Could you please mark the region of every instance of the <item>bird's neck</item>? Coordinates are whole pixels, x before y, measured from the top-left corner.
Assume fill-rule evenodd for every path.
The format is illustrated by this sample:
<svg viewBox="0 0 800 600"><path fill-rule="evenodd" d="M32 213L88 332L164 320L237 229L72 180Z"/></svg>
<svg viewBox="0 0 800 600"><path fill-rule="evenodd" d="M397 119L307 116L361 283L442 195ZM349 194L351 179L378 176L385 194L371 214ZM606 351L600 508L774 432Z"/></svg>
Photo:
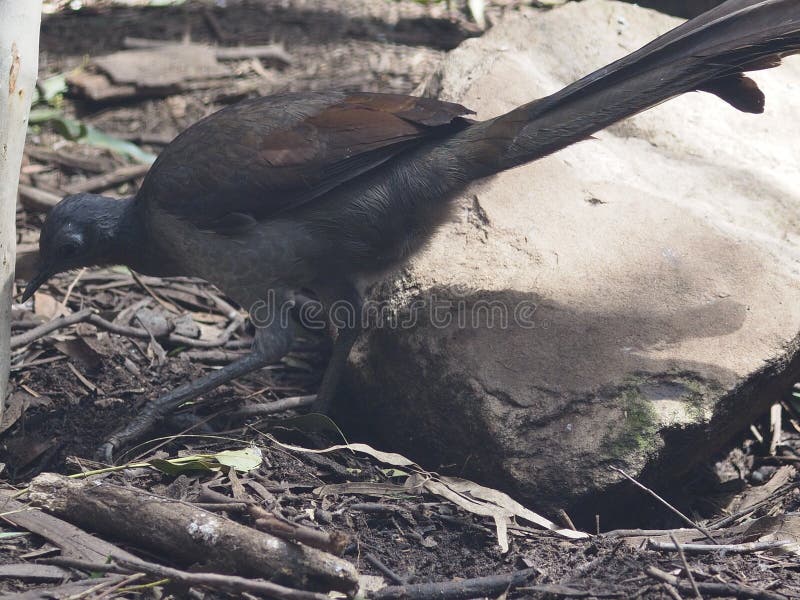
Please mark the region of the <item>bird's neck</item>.
<svg viewBox="0 0 800 600"><path fill-rule="evenodd" d="M144 275L163 276L178 275L168 259L159 252L159 247L146 224L146 220L143 206L141 202L137 202L135 197L131 197L120 200L115 200L110 206L110 210L113 217L110 221L111 230L106 238L107 247L105 253L111 264L122 264Z"/></svg>

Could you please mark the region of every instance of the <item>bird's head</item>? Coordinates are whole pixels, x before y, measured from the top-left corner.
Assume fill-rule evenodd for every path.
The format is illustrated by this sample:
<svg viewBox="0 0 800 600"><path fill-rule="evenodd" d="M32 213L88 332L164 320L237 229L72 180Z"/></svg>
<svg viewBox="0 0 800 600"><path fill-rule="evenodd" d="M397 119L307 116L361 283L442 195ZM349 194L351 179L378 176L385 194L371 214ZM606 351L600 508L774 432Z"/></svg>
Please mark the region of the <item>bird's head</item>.
<svg viewBox="0 0 800 600"><path fill-rule="evenodd" d="M61 200L48 214L42 228L39 243L39 259L35 276L29 282L23 294L23 302L30 298L38 288L53 276L59 273L82 267L110 263L108 254L109 246L118 227L123 201L88 193L81 193L68 196Z"/></svg>

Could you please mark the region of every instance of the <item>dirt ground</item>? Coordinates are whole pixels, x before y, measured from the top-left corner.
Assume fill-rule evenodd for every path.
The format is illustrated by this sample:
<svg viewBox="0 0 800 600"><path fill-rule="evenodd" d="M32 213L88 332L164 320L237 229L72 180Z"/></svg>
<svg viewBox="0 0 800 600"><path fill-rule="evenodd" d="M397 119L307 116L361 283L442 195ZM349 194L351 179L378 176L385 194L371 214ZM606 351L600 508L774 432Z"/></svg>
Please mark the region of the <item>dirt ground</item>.
<svg viewBox="0 0 800 600"><path fill-rule="evenodd" d="M379 455L343 449L319 455L288 446L323 448L348 442L329 418L290 411L243 415L240 408L314 394L329 351L327 340L309 333L283 362L216 390L163 426L160 440L130 450L116 461L138 465L90 476L95 480L200 508L259 529L257 506L287 523L342 537L337 550L363 575L361 597L448 598L785 598L800 597L800 476L800 419L791 401L783 402L783 436L778 447L770 449L770 415L743 434L728 451L710 461L662 503L641 490L641 508L622 529L609 532L599 514L600 535L577 539L535 527L519 513L508 521L508 551L502 551L499 531L489 509L474 508L478 487L454 500L451 482L417 466L399 466ZM45 195L22 193L18 213L20 286L26 282L47 203L72 188L123 196L134 192L143 172L117 181L95 179L131 165L119 152L64 137L64 119L74 119L154 155L178 132L205 115L242 98L289 90L338 89L412 93L448 49L481 32L458 3L399 1L230 0L226 3L120 7L100 2L47 14L41 30L40 80L86 67L94 58L131 47L126 38L183 41L226 47L280 44L285 56L221 60L232 76L167 92L135 89L123 97L98 102L73 89L50 100L49 106L62 116L32 125L20 183ZM86 321L17 342L12 355L12 396L0 429L1 492L7 498L42 473L87 474L104 466L94 461L96 448L148 400L243 353L251 340L248 327L213 286L189 279L157 280L116 268L61 275L42 288L31 303L15 306L14 335L23 336L50 319L91 311L100 321ZM46 526L15 520L21 510L7 505L0 534L0 592L7 598L122 598L325 597L297 590L288 595L163 575L142 566L103 575L104 565L77 564L83 550L69 549ZM148 562L195 575L224 569L201 555L186 560L175 548L130 537L112 524L127 518L123 510L107 524L75 515L56 515ZM216 463L218 452L258 446L264 460L245 470ZM685 557L652 544L671 543L666 527L684 528L673 532L680 544L715 542L720 551L687 547ZM515 10L515 1L488 3L488 22ZM162 459L204 456L187 466L167 466ZM545 515L566 528L569 516ZM444 482L447 491L419 481Z"/></svg>

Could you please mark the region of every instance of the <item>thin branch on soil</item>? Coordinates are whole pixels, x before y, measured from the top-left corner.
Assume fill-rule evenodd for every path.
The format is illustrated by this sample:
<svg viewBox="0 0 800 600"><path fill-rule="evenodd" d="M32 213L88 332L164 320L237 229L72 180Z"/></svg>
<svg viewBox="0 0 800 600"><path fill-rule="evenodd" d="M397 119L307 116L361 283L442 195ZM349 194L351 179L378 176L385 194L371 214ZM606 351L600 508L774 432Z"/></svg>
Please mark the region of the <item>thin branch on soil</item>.
<svg viewBox="0 0 800 600"><path fill-rule="evenodd" d="M682 548L673 534L670 534L670 538L673 542L674 546L678 553L688 579L692 587L693 592L696 599L702 600L702 596L699 590L689 565Z"/></svg>
<svg viewBox="0 0 800 600"><path fill-rule="evenodd" d="M777 490L768 497L738 512L716 521L709 526L710 529L715 530L721 529L750 514L765 506L770 505L800 486L800 482L793 482L785 485Z"/></svg>
<svg viewBox="0 0 800 600"><path fill-rule="evenodd" d="M663 552L678 552L682 551L693 553L723 552L735 554L741 554L786 548L794 544L794 542L783 540L759 542L752 542L737 544L682 544L678 546L672 543L657 542L650 540L647 547L651 550Z"/></svg>
<svg viewBox="0 0 800 600"><path fill-rule="evenodd" d="M386 565L372 553L368 553L364 555L364 560L374 567L377 570L390 580L397 585L403 586L407 584L406 580L397 574Z"/></svg>
<svg viewBox="0 0 800 600"><path fill-rule="evenodd" d="M28 146L25 151L28 156L38 161L48 163L54 163L68 168L97 173L101 173L109 170L111 166L109 159L101 158L87 157L69 153L63 150L53 150L39 146Z"/></svg>
<svg viewBox="0 0 800 600"><path fill-rule="evenodd" d="M268 44L264 45L225 47L214 47L215 56L219 60L239 60L253 58L277 60L289 64L293 63L293 58L281 44ZM125 47L132 49L145 49L160 48L171 45L183 45L179 43L133 37L125 37L123 43Z"/></svg>
<svg viewBox="0 0 800 600"><path fill-rule="evenodd" d="M683 528L679 528L677 529L668 529L664 530L658 529L622 529L612 530L601 534L604 539L609 539L656 536L666 535L672 533L681 533L689 530Z"/></svg>
<svg viewBox="0 0 800 600"><path fill-rule="evenodd" d="M58 317L33 329L29 330L24 333L16 335L11 337L10 346L13 349L29 344L36 340L62 328L82 322L86 321L92 314L92 309L83 309L83 310L64 316Z"/></svg>
<svg viewBox="0 0 800 600"><path fill-rule="evenodd" d="M569 529L574 531L578 531L577 530L572 520L566 511L563 508L558 510L558 514L561 519L563 524Z"/></svg>
<svg viewBox="0 0 800 600"><path fill-rule="evenodd" d="M227 569L233 567L244 576L274 580L316 591L336 590L351 593L357 586L357 573L349 562L325 552L296 543L287 541L183 502L162 497L137 489L112 484L105 481L88 481L76 480L45 472L31 481L29 495L31 503L76 524L130 543L146 546L152 551L162 552L177 561L192 564L201 560L211 568L217 564ZM172 575L156 572L160 576L172 578ZM253 591L266 588L242 588Z"/></svg>
<svg viewBox="0 0 800 600"><path fill-rule="evenodd" d="M290 588L261 580L253 580L236 576L213 573L191 573L167 567L139 559L128 560L124 559L114 560L115 564L103 563L97 563L59 558L43 559L45 563L77 569L88 573L99 572L128 574L138 572L143 572L150 575L191 586L200 586L232 592L242 592L247 591L266 595L281 600L329 600L327 595Z"/></svg>
<svg viewBox="0 0 800 600"><path fill-rule="evenodd" d="M255 404L241 407L230 415L233 418L240 418L254 416L260 416L273 414L311 405L316 399L316 395L305 395L283 398L272 402Z"/></svg>
<svg viewBox="0 0 800 600"><path fill-rule="evenodd" d="M351 542L350 536L338 531L328 532L322 531L283 519L256 505L250 505L249 510L250 514L255 520L254 524L256 528L286 540L294 541L340 556Z"/></svg>
<svg viewBox="0 0 800 600"><path fill-rule="evenodd" d="M13 349L29 344L53 332L78 323L87 322L102 330L124 336L142 339L150 339L150 334L142 328L121 325L108 321L93 313L91 309L85 309L69 315L59 317L30 330L12 337L10 344ZM196 348L213 348L224 346L242 323L235 318L215 340L200 340L171 333L165 338L171 343Z"/></svg>
<svg viewBox="0 0 800 600"><path fill-rule="evenodd" d="M26 209L32 210L38 212L47 212L63 198L60 196L33 186L23 184L19 184L18 191L21 203Z"/></svg>
<svg viewBox="0 0 800 600"><path fill-rule="evenodd" d="M628 474L623 470L611 465L611 469L621 474L635 485L650 495L689 525L699 531L713 543L718 545L718 543L707 530L692 520L656 493L639 482Z"/></svg>
<svg viewBox="0 0 800 600"><path fill-rule="evenodd" d="M732 583L698 582L697 586L700 592L715 596L732 596L744 599L767 600L788 600L787 596L772 591L755 588L747 585ZM676 577L653 566L649 566L643 571L650 577L673 586L684 592L693 592L690 583L682 582Z"/></svg>
<svg viewBox="0 0 800 600"><path fill-rule="evenodd" d="M123 166L110 172L86 179L78 183L66 187L65 191L70 194L101 191L117 185L145 175L150 167L149 163Z"/></svg>
<svg viewBox="0 0 800 600"><path fill-rule="evenodd" d="M684 600L683 598L675 587L667 583L663 583L662 586L666 593L674 600Z"/></svg>
<svg viewBox="0 0 800 600"><path fill-rule="evenodd" d="M423 600L457 600L488 596L496 597L511 588L519 586L538 574L538 569L530 568L506 574L455 581L393 586L387 586L368 595L371 600L392 600L396 599Z"/></svg>

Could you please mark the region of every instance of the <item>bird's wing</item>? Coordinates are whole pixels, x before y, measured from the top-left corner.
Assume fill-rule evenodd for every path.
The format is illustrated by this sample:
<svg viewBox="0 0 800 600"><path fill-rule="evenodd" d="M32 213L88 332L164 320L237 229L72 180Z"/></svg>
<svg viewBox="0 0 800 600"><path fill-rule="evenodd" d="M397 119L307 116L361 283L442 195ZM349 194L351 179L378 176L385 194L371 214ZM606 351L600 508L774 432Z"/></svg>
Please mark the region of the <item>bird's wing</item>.
<svg viewBox="0 0 800 600"><path fill-rule="evenodd" d="M151 203L200 227L225 233L234 231L250 222L267 219L292 210L373 169L407 149L466 127L469 122L462 116L472 112L459 105L431 99L385 94L331 92L327 93L286 94L245 101L217 112L188 128L164 149L148 174L137 197L138 201Z"/></svg>

